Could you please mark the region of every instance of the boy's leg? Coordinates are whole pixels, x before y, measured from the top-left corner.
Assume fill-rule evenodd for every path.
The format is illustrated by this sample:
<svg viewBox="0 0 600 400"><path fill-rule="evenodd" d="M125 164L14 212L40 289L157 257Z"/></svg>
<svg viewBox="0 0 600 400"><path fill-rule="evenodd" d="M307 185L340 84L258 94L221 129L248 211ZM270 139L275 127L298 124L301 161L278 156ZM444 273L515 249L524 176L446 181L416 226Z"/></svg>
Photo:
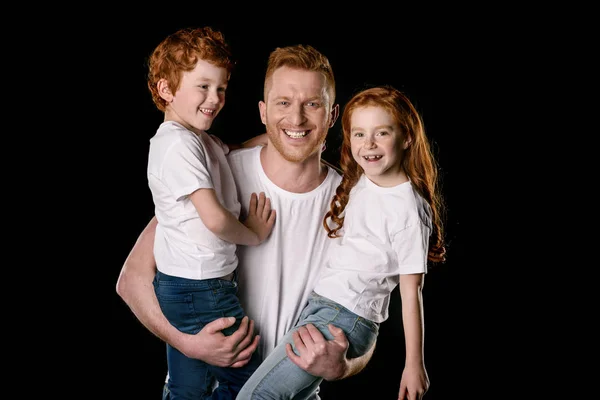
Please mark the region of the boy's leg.
<svg viewBox="0 0 600 400"><path fill-rule="evenodd" d="M213 305L211 280L193 280L170 276L157 271L154 283L155 292L162 311L171 324L181 331L190 334L194 334L200 331L205 324L215 319L214 314L209 308ZM168 378L163 391L163 397L170 400L187 399L205 399L211 396L214 379L208 365L200 360L188 358L175 348L167 344ZM197 307L200 303L204 309Z"/></svg>

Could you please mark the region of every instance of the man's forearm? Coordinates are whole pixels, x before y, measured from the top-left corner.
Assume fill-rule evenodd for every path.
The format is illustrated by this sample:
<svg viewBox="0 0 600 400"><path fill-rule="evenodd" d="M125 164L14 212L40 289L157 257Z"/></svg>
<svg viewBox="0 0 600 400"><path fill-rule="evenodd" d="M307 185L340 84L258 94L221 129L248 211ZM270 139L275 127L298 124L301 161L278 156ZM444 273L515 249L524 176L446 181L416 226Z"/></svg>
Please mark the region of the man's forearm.
<svg viewBox="0 0 600 400"><path fill-rule="evenodd" d="M163 314L155 294L152 282L156 272L155 262L153 254L153 247L156 225L156 218L153 218L143 231L134 245L123 266L118 280L116 289L118 294L129 307L140 322L151 332L162 340L179 349L184 346L185 335L172 326Z"/></svg>
<svg viewBox="0 0 600 400"><path fill-rule="evenodd" d="M344 373L337 379L344 379L357 374L363 370L366 366L370 360L374 352L376 345L376 341L371 347L371 349L366 353L359 357L353 358L347 360L347 366Z"/></svg>

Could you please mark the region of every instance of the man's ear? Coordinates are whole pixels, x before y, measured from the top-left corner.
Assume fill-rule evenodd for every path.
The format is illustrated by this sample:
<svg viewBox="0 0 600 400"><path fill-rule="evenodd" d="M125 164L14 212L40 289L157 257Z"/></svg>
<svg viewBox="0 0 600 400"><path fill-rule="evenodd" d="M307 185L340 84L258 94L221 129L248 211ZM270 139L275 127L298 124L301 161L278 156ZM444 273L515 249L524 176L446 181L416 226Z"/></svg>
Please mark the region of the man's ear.
<svg viewBox="0 0 600 400"><path fill-rule="evenodd" d="M259 101L259 111L261 120L264 125L266 125L266 120L267 122L266 115L266 105L263 101Z"/></svg>
<svg viewBox="0 0 600 400"><path fill-rule="evenodd" d="M171 103L173 99L173 95L170 90L169 85L166 79L162 78L164 79L161 79L157 82L157 86L158 92L161 98L165 100L167 103Z"/></svg>
<svg viewBox="0 0 600 400"><path fill-rule="evenodd" d="M332 109L331 112L331 120L329 126L329 128L332 128L334 125L336 121L339 116L339 104L335 104Z"/></svg>

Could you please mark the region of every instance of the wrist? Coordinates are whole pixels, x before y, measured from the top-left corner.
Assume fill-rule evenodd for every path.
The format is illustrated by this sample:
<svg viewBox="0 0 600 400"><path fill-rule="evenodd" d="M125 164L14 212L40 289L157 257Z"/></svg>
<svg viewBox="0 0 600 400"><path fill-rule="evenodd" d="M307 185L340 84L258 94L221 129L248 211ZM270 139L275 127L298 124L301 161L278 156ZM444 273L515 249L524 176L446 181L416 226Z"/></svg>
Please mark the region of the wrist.
<svg viewBox="0 0 600 400"><path fill-rule="evenodd" d="M351 370L350 365L348 360L344 358L345 359L341 361L343 362L338 363L337 368L332 369L330 376L325 380L332 381L341 380L346 378L349 374L350 368Z"/></svg>

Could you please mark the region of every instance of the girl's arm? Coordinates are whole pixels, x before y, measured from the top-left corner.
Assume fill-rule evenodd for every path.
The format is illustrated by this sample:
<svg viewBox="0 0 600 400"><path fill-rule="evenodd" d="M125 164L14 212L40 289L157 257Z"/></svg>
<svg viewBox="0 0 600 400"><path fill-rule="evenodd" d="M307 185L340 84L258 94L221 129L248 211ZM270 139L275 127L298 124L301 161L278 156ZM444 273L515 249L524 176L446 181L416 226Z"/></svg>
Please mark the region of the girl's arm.
<svg viewBox="0 0 600 400"><path fill-rule="evenodd" d="M403 400L408 398L420 400L429 388L429 379L425 368L424 359L424 326L422 290L424 282L424 274L410 274L400 275L400 291L402 306L402 316L405 335L406 355L405 365L401 380L398 400Z"/></svg>

